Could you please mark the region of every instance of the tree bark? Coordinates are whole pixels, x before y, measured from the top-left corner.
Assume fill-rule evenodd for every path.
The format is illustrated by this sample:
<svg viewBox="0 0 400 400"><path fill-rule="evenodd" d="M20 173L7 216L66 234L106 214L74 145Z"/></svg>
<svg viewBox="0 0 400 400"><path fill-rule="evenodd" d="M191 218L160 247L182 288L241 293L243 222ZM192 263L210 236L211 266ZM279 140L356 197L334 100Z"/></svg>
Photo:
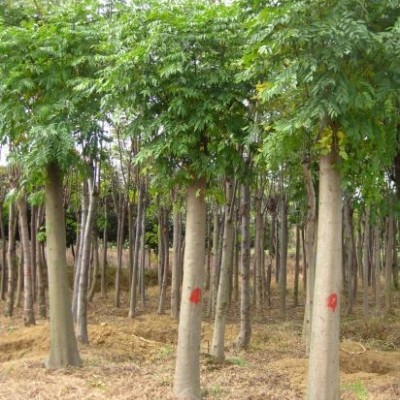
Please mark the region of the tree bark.
<svg viewBox="0 0 400 400"><path fill-rule="evenodd" d="M339 333L340 311L341 275L342 247L342 195L340 185L340 176L335 164L338 158L336 149L332 148L330 154L321 156L320 163L319 214L317 246L318 257L316 267L314 300L312 318L312 327L310 347L307 396L307 400L338 400L340 396L339 391Z"/></svg>
<svg viewBox="0 0 400 400"><path fill-rule="evenodd" d="M288 213L286 196L282 194L281 201L281 213L280 236L280 257L279 280L280 308L280 317L284 319L286 318L286 301L287 279L287 265L288 243Z"/></svg>
<svg viewBox="0 0 400 400"><path fill-rule="evenodd" d="M79 280L79 285L77 309L77 325L76 329L77 333L77 339L82 343L88 343L89 340L87 326L87 302L88 282L90 263L90 258L92 243L93 228L96 215L98 191L96 185L91 178L88 179L89 201L88 212L85 225L82 234L83 238L81 252L81 265L79 269L80 273Z"/></svg>
<svg viewBox="0 0 400 400"><path fill-rule="evenodd" d="M392 303L392 279L393 257L394 235L394 219L391 211L388 217L387 216L386 231L385 258L385 283L384 287L385 297L385 312L387 313L391 311Z"/></svg>
<svg viewBox="0 0 400 400"><path fill-rule="evenodd" d="M296 247L295 262L295 266L294 287L294 306L297 307L298 305L299 284L300 264L300 228L298 224L296 226Z"/></svg>
<svg viewBox="0 0 400 400"><path fill-rule="evenodd" d="M158 314L164 314L165 310L166 297L167 289L168 276L169 266L169 249L168 226L168 218L169 210L163 207L161 212L163 213L162 220L162 233L161 231L162 236L163 256L162 281L160 297L159 301Z"/></svg>
<svg viewBox="0 0 400 400"><path fill-rule="evenodd" d="M303 340L306 346L306 353L308 356L310 349L310 343L312 324L312 319L314 295L316 251L315 253L316 241L317 209L316 206L316 195L312 177L310 160L307 160L302 163L302 169L307 195L307 213L305 225L305 258L306 262L305 269L307 285L306 288L306 302L303 327Z"/></svg>
<svg viewBox="0 0 400 400"><path fill-rule="evenodd" d="M219 216L219 207L216 203L213 214L213 236L212 251L213 259L211 273L211 277L210 294L208 312L208 316L211 317L215 316L215 309L217 293L218 289L218 284L220 267L219 246L220 227Z"/></svg>
<svg viewBox="0 0 400 400"><path fill-rule="evenodd" d="M29 238L29 231L26 194L24 192L17 200L17 206L18 210L20 231L21 251L23 254L23 265L24 287L24 322L25 326L36 325L33 307L32 263L31 252L31 244Z"/></svg>
<svg viewBox="0 0 400 400"><path fill-rule="evenodd" d="M377 222L373 230L374 234L374 264L375 286L375 314L379 317L381 313L381 272L380 274L381 268L381 249L380 245L381 241L380 230L379 222Z"/></svg>
<svg viewBox="0 0 400 400"><path fill-rule="evenodd" d="M63 368L69 366L81 366L81 361L74 332L67 276L66 247L66 242L65 223L63 205L63 184L61 172L56 164L49 164L46 169L47 174L45 184L46 206L46 227L48 267L49 291L50 319L50 352L45 364L47 368Z"/></svg>
<svg viewBox="0 0 400 400"><path fill-rule="evenodd" d="M107 296L107 279L106 281L107 273L107 260L108 238L108 201L106 196L104 199L104 220L105 220L103 232L103 246L101 272L101 297L104 298Z"/></svg>
<svg viewBox="0 0 400 400"><path fill-rule="evenodd" d="M233 248L233 238L234 232L233 227L232 212L231 212L234 193L233 190L233 183L231 179L227 179L225 185L224 233L223 235L222 256L221 267L217 298L211 353L216 362L222 363L225 358L224 352L226 316L228 300L228 286L230 278L229 273L232 262Z"/></svg>
<svg viewBox="0 0 400 400"><path fill-rule="evenodd" d="M368 319L369 313L369 279L370 253L370 226L369 222L370 212L368 207L365 212L364 232L363 253L363 309L364 317Z"/></svg>
<svg viewBox="0 0 400 400"><path fill-rule="evenodd" d="M5 316L11 317L13 313L14 308L14 304L15 274L17 266L16 249L16 241L15 239L17 223L17 217L16 208L14 204L10 202L9 208L8 231L7 261L8 274L7 281L7 294L5 312Z"/></svg>
<svg viewBox="0 0 400 400"><path fill-rule="evenodd" d="M7 262L6 260L7 256L7 243L6 239L4 223L3 218L3 202L0 202L0 231L2 243L2 259L1 257L2 263L1 273L0 294L0 299L5 301L6 287Z"/></svg>
<svg viewBox="0 0 400 400"><path fill-rule="evenodd" d="M241 277L240 284L241 291L240 304L240 330L234 344L241 348L246 348L250 342L251 332L250 307L250 190L248 184L243 184L242 187L241 222L241 234L242 238L241 247L240 270Z"/></svg>
<svg viewBox="0 0 400 400"><path fill-rule="evenodd" d="M172 276L171 301L171 316L175 319L179 319L179 311L181 283L180 259L181 237L181 216L180 205L176 199L173 206L173 253Z"/></svg>
<svg viewBox="0 0 400 400"><path fill-rule="evenodd" d="M193 181L187 189L186 239L184 258L184 271L180 317L174 386L174 395L180 400L201 399L200 384L200 370L199 357L201 333L202 305L204 282L205 247L206 217L205 188L205 180L199 179Z"/></svg>

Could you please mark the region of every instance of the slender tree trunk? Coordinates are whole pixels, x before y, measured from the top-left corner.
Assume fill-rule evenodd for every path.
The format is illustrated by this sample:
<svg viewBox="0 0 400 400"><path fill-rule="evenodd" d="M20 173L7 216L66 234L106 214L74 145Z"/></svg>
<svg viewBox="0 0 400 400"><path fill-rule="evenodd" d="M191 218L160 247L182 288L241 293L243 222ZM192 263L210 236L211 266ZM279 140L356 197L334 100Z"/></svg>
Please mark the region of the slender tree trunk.
<svg viewBox="0 0 400 400"><path fill-rule="evenodd" d="M258 312L261 312L263 308L263 295L262 274L261 270L263 267L261 257L262 238L264 234L263 228L262 205L262 193L259 188L255 197L255 232L254 255L255 284L254 288L255 292L255 307Z"/></svg>
<svg viewBox="0 0 400 400"><path fill-rule="evenodd" d="M92 181L92 179L88 179L89 199L89 204L86 222L82 235L83 237L81 253L81 261L79 282L79 286L77 310L77 325L76 329L77 333L77 339L82 343L88 343L87 318L87 303L88 281L90 265L90 258L92 243L93 226L95 221L97 206L97 199L98 195L96 185Z"/></svg>
<svg viewBox="0 0 400 400"><path fill-rule="evenodd" d="M47 247L48 265L50 320L50 352L45 364L47 368L63 368L67 366L81 366L81 361L74 332L67 276L66 247L66 242L65 223L63 205L63 182L61 173L57 165L53 164L49 164L46 169L47 174L45 183L46 205L46 227Z"/></svg>
<svg viewBox="0 0 400 400"><path fill-rule="evenodd" d="M139 196L138 205L137 220L135 238L135 245L133 257L133 268L131 286L130 292L130 296L129 317L132 318L136 315L137 297L138 275L139 261L139 254L142 231L142 221L145 217L145 186L143 182L140 182L139 187Z"/></svg>
<svg viewBox="0 0 400 400"><path fill-rule="evenodd" d="M385 312L387 313L391 311L392 303L392 279L393 257L394 235L394 220L392 211L387 218L386 229L386 234L385 257L385 283L384 287L385 297Z"/></svg>
<svg viewBox="0 0 400 400"><path fill-rule="evenodd" d="M36 240L37 234L37 226L36 222L37 218L37 213L38 209L37 206L31 206L31 217L30 221L31 225L30 227L31 237L30 243L31 263L31 273L32 295L34 303L37 297L37 292L36 281L35 277L37 276L37 248L36 244L37 238Z"/></svg>
<svg viewBox="0 0 400 400"><path fill-rule="evenodd" d="M163 222L162 225L162 237L163 235L162 243L164 250L163 262L162 281L160 297L158 310L158 314L164 314L165 310L166 297L167 289L168 276L169 266L169 249L168 226L168 218L169 210L163 207L162 212L163 216L162 217Z"/></svg>
<svg viewBox="0 0 400 400"><path fill-rule="evenodd" d="M297 223L296 228L296 244L295 265L294 286L294 306L297 307L298 305L299 284L300 264L300 227Z"/></svg>
<svg viewBox="0 0 400 400"><path fill-rule="evenodd" d="M6 262L7 254L7 243L6 239L4 223L3 218L3 202L0 202L0 231L2 243L2 259L1 257L2 263L1 273L0 294L0 298L1 300L5 300L6 289L6 285L7 279L6 281L7 269L7 260Z"/></svg>
<svg viewBox="0 0 400 400"><path fill-rule="evenodd" d="M36 242L38 262L37 269L37 280L38 302L39 316L46 319L46 301L45 290L46 286L45 282L46 268L45 252L44 243L38 240L40 238L36 237ZM40 206L38 211L36 224L38 231L44 222L45 206Z"/></svg>
<svg viewBox="0 0 400 400"><path fill-rule="evenodd" d="M117 231L118 229L117 240L117 263L115 279L115 294L114 301L115 307L119 308L120 306L121 279L121 275L123 256L123 246L125 235L124 236L125 230L125 223L126 205L124 197L120 194L120 199L118 205L119 210L117 212L118 216Z"/></svg>
<svg viewBox="0 0 400 400"><path fill-rule="evenodd" d="M315 268L316 254L315 250L316 246L316 231L317 219L316 196L311 170L311 164L310 160L305 160L307 161L302 163L302 168L307 194L307 213L305 225L305 273L307 274L306 301L303 328L303 340L306 346L306 353L308 356L310 349L310 343L312 324L312 320L314 296Z"/></svg>
<svg viewBox="0 0 400 400"><path fill-rule="evenodd" d="M7 287L7 295L5 311L5 316L11 317L13 313L14 308L14 304L15 274L17 266L16 249L16 240L15 240L17 221L17 217L16 208L14 204L10 202L9 208L8 231L7 263L8 270Z"/></svg>
<svg viewBox="0 0 400 400"><path fill-rule="evenodd" d="M241 248L240 271L241 276L240 285L241 290L240 305L240 330L235 342L236 345L241 348L246 348L250 342L251 332L250 307L250 190L248 184L242 185L241 224Z"/></svg>
<svg viewBox="0 0 400 400"><path fill-rule="evenodd" d="M312 317L312 326L309 363L307 396L307 400L338 400L340 396L339 391L339 334L341 278L342 244L342 195L340 185L340 175L336 168L337 152L333 147L330 154L321 156L320 165L319 214L317 249L318 258L316 268L314 301Z"/></svg>
<svg viewBox="0 0 400 400"><path fill-rule="evenodd" d="M376 316L380 316L381 312L381 277L380 273L381 269L381 251L380 242L381 244L380 235L380 229L379 222L377 222L374 228L374 263L375 285L375 312Z"/></svg>
<svg viewBox="0 0 400 400"><path fill-rule="evenodd" d="M286 196L282 195L281 202L281 207L280 242L280 265L279 272L280 270L279 282L280 304L280 317L284 319L286 318L286 301L287 279L287 265L288 243L288 213Z"/></svg>
<svg viewBox="0 0 400 400"><path fill-rule="evenodd" d="M370 213L369 209L366 209L365 214L364 234L363 253L363 309L364 317L368 319L369 313L369 281L368 277L369 273L370 257L370 228L369 219Z"/></svg>
<svg viewBox="0 0 400 400"><path fill-rule="evenodd" d="M356 264L355 255L354 236L353 223L353 214L350 203L350 199L345 194L344 198L343 211L343 222L344 226L343 231L343 261L344 267L347 272L348 298L347 312L349 315L352 311L355 301L355 280L357 275L355 269L357 268Z"/></svg>
<svg viewBox="0 0 400 400"><path fill-rule="evenodd" d="M106 279L107 275L107 260L108 238L108 202L107 198L104 198L104 218L105 220L103 232L103 247L101 271L101 297L104 298L107 296L107 283Z"/></svg>
<svg viewBox="0 0 400 400"><path fill-rule="evenodd" d="M23 256L24 295L24 324L27 326L36 325L33 307L32 275L31 244L29 238L29 230L27 208L27 204L26 195L24 194L17 199L17 205L19 218L21 249Z"/></svg>
<svg viewBox="0 0 400 400"><path fill-rule="evenodd" d="M219 211L219 207L216 203L213 214L213 239L212 250L213 260L211 274L210 297L209 303L208 314L209 317L213 317L215 314L215 310L216 300L218 288L219 272L220 268L219 261L219 238L220 234Z"/></svg>
<svg viewBox="0 0 400 400"><path fill-rule="evenodd" d="M15 304L17 308L21 308L21 302L23 286L23 275L24 255L21 249L20 257L17 261L17 284L16 299Z"/></svg>
<svg viewBox="0 0 400 400"><path fill-rule="evenodd" d="M216 362L222 363L225 357L224 352L226 315L228 299L229 270L232 262L233 246L233 236L234 232L233 227L232 215L231 211L233 199L233 185L232 180L227 179L225 185L225 210L223 242L221 268L218 290L213 336L212 342L211 353Z"/></svg>
<svg viewBox="0 0 400 400"><path fill-rule="evenodd" d="M173 253L172 276L171 301L171 316L175 319L179 319L179 311L181 282L180 259L181 237L181 217L180 206L177 200L173 207Z"/></svg>
<svg viewBox="0 0 400 400"><path fill-rule="evenodd" d="M73 321L77 324L78 312L79 283L80 280L82 263L84 240L84 236L85 227L87 222L89 206L89 194L86 180L82 186L81 211L80 225L79 230L77 242L76 256L75 260L74 279L72 307Z"/></svg>
<svg viewBox="0 0 400 400"><path fill-rule="evenodd" d="M142 234L141 233L140 248L140 255L139 259L140 265L140 271L139 284L141 299L141 306L143 310L146 306L145 283L145 271L146 259L145 236L145 216L144 214L141 222L142 226L141 230Z"/></svg>
<svg viewBox="0 0 400 400"><path fill-rule="evenodd" d="M200 399L200 366L199 359L201 332L202 304L204 281L205 247L206 219L205 186L205 180L194 180L187 189L186 234L184 260L184 273L180 317L174 386L174 395L180 400Z"/></svg>
<svg viewBox="0 0 400 400"><path fill-rule="evenodd" d="M96 287L97 277L99 269L100 262L99 259L99 250L98 239L96 235L97 234L93 234L92 242L93 241L92 247L94 254L94 263L92 276L88 297L88 302L92 302L95 293Z"/></svg>

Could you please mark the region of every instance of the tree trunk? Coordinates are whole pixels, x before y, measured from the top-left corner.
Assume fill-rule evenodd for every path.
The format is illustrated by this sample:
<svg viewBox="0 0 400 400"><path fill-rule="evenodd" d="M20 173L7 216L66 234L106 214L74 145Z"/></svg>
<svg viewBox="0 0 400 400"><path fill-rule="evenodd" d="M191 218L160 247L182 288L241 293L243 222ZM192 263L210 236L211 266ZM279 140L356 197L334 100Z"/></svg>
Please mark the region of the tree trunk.
<svg viewBox="0 0 400 400"><path fill-rule="evenodd" d="M98 194L96 185L91 178L88 179L89 201L88 212L84 229L82 233L83 238L81 252L81 264L80 269L79 285L77 309L77 325L76 329L77 333L77 339L82 343L88 343L87 318L87 301L88 281L90 265L90 258L92 243L93 226L95 221L97 206L97 200Z"/></svg>
<svg viewBox="0 0 400 400"><path fill-rule="evenodd" d="M21 306L21 301L23 285L23 271L24 255L22 251L18 260L17 258L17 284L16 299L15 304L16 308L20 308ZM20 232L19 235L21 236Z"/></svg>
<svg viewBox="0 0 400 400"><path fill-rule="evenodd" d="M120 308L120 293L121 289L120 287L121 279L121 275L123 256L123 248L125 228L125 224L126 204L125 199L121 194L119 201L117 205L118 206L117 217L118 220L117 225L117 263L115 279L115 292L114 303L115 307Z"/></svg>
<svg viewBox="0 0 400 400"><path fill-rule="evenodd" d="M25 192L17 200L17 205L19 217L21 248L23 263L24 289L24 322L25 326L36 325L33 307L32 265L31 250L31 244L29 238L29 230L27 208L27 202Z"/></svg>
<svg viewBox="0 0 400 400"><path fill-rule="evenodd" d="M17 223L17 217L16 208L14 204L10 202L9 208L8 231L7 261L8 274L7 281L7 294L5 312L5 316L11 317L13 313L14 308L14 304L15 274L17 266L16 249L16 241L15 239Z"/></svg>
<svg viewBox="0 0 400 400"><path fill-rule="evenodd" d="M192 400L201 398L200 383L200 366L199 359L201 332L202 306L202 300L204 284L205 244L206 220L205 185L205 181L200 179L192 182L187 190L186 234L184 260L184 271L180 317L174 386L174 393L178 400Z"/></svg>
<svg viewBox="0 0 400 400"><path fill-rule="evenodd" d="M316 195L311 170L311 164L310 160L307 160L301 164L307 193L307 214L305 224L305 266L304 268L307 275L306 300L303 328L303 340L306 346L306 355L308 355L310 350L310 343L312 324L313 305L314 297L315 271L316 251L315 253L316 243L316 230L317 220Z"/></svg>
<svg viewBox="0 0 400 400"><path fill-rule="evenodd" d="M47 368L63 368L69 366L81 366L81 361L74 332L67 276L66 247L66 242L65 223L63 205L63 182L61 172L56 164L49 164L46 169L47 175L45 184L46 206L46 227L48 268L49 290L50 320L50 352L45 364Z"/></svg>
<svg viewBox="0 0 400 400"><path fill-rule="evenodd" d="M233 236L234 232L233 228L232 213L231 211L234 193L233 192L233 182L229 179L227 179L225 185L225 192L224 229L221 267L217 298L211 353L216 362L222 363L225 358L224 352L226 316L228 299L228 286L230 278L229 274L230 266L232 262L233 246Z"/></svg>
<svg viewBox="0 0 400 400"><path fill-rule="evenodd" d="M287 279L287 265L288 243L288 207L286 197L285 195L282 195L281 200L281 208L280 241L280 257L279 280L280 306L280 317L284 319L286 318L286 301Z"/></svg>
<svg viewBox="0 0 400 400"><path fill-rule="evenodd" d="M133 258L133 265L131 285L130 292L130 296L129 317L132 318L136 315L137 297L138 275L139 263L139 254L142 232L143 223L142 222L145 217L145 187L144 182L141 181L139 184L139 194L138 205L137 218L134 249Z"/></svg>
<svg viewBox="0 0 400 400"><path fill-rule="evenodd" d="M180 205L176 199L173 208L173 253L172 276L171 301L171 316L175 319L179 319L179 310L181 282L180 278L181 274L180 267L180 259L181 237L181 218Z"/></svg>
<svg viewBox="0 0 400 400"><path fill-rule="evenodd" d="M88 191L87 182L85 181L82 186L81 211L81 215L77 243L77 244L74 273L73 298L72 303L72 309L73 319L74 323L77 323L78 307L79 287L79 283L81 274L82 258L83 255L84 237L85 228L88 216L89 202L89 195Z"/></svg>
<svg viewBox="0 0 400 400"><path fill-rule="evenodd" d="M32 293L32 297L34 302L36 301L37 295L36 279L35 278L37 275L36 270L37 272L37 248L36 243L37 239L37 223L36 225L38 208L36 206L32 206L31 209L30 229L31 235L30 245L31 261L31 271Z"/></svg>
<svg viewBox="0 0 400 400"><path fill-rule="evenodd" d="M381 313L381 281L380 277L381 277L380 273L381 267L381 251L380 242L381 244L380 235L380 228L378 220L374 228L374 264L375 286L375 314L379 317Z"/></svg>
<svg viewBox="0 0 400 400"><path fill-rule="evenodd" d="M219 253L219 240L220 232L219 211L219 207L216 203L213 214L213 237L212 250L213 260L211 272L211 277L210 294L208 312L208 316L211 317L215 316L215 308L218 288L218 284L220 267L219 260L220 260Z"/></svg>
<svg viewBox="0 0 400 400"><path fill-rule="evenodd" d="M107 275L107 260L108 238L108 202L107 198L104 198L104 220L105 220L103 232L103 247L101 271L101 297L104 298L107 296L107 283L106 279Z"/></svg>
<svg viewBox="0 0 400 400"><path fill-rule="evenodd" d="M94 252L94 263L92 276L88 297L88 302L92 302L95 293L96 287L97 277L99 269L100 262L99 261L99 250L98 239L96 235L97 234L93 234L92 241L93 241L92 248Z"/></svg>
<svg viewBox="0 0 400 400"><path fill-rule="evenodd" d="M4 223L3 218L3 204L4 203L0 202L0 231L2 243L2 256L1 260L2 262L1 272L0 295L0 299L5 301L6 287L7 262L6 260L7 256L7 243L6 239Z"/></svg>
<svg viewBox="0 0 400 400"><path fill-rule="evenodd" d="M343 262L345 270L347 273L347 281L348 297L347 312L349 315L352 311L355 301L355 281L357 277L357 267L356 263L354 239L353 218L353 214L352 209L350 203L350 199L345 194L344 198L343 211L343 225L344 223L343 232Z"/></svg>
<svg viewBox="0 0 400 400"><path fill-rule="evenodd" d="M262 239L264 234L263 227L262 204L262 193L260 189L258 189L255 198L255 230L254 257L255 283L254 287L255 295L255 307L258 312L261 312L263 308L263 295L262 274L261 270L264 266L262 264L261 249L263 240Z"/></svg>
<svg viewBox="0 0 400 400"><path fill-rule="evenodd" d="M167 289L168 276L169 266L169 249L168 226L168 218L169 210L163 207L161 213L162 211L162 231L161 233L163 238L162 241L162 245L164 250L162 274L162 281L160 297L159 301L158 314L164 314L165 310L166 297Z"/></svg>
<svg viewBox="0 0 400 400"><path fill-rule="evenodd" d="M384 287L385 295L385 311L386 313L390 312L392 305L392 279L393 257L394 235L394 219L391 211L387 219L386 230L385 258L385 283Z"/></svg>
<svg viewBox="0 0 400 400"><path fill-rule="evenodd" d="M236 345L241 348L246 348L249 343L251 335L250 304L250 190L248 185L244 184L242 187L241 221L241 248L240 271L241 276L240 285L241 289L240 306L240 330L235 342Z"/></svg>
<svg viewBox="0 0 400 400"><path fill-rule="evenodd" d="M336 166L337 152L333 147L330 154L321 156L320 165L319 214L317 246L318 259L316 267L314 300L312 318L312 327L310 347L307 400L339 400L339 334L341 278L342 244L342 197L340 185L340 176Z"/></svg>
<svg viewBox="0 0 400 400"><path fill-rule="evenodd" d="M295 262L295 266L294 287L294 306L297 307L298 305L299 282L300 266L300 228L298 224L296 226L296 247Z"/></svg>
<svg viewBox="0 0 400 400"><path fill-rule="evenodd" d="M369 313L369 277L370 255L370 227L369 220L370 212L368 207L365 212L364 234L363 251L363 309L364 317L368 319Z"/></svg>
<svg viewBox="0 0 400 400"><path fill-rule="evenodd" d="M41 318L46 318L46 301L45 290L46 286L45 282L46 268L45 251L44 242L39 240L38 236L36 242L38 262L37 269L37 280L38 302L39 314ZM44 222L45 208L44 206L40 206L38 211L36 224L38 232Z"/></svg>

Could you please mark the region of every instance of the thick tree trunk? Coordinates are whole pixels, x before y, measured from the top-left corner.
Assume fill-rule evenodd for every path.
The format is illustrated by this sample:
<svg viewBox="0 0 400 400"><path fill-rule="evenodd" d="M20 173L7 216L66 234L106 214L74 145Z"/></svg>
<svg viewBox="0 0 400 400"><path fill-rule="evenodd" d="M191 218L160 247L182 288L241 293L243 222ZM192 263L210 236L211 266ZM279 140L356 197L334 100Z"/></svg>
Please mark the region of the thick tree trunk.
<svg viewBox="0 0 400 400"><path fill-rule="evenodd" d="M67 277L66 246L66 240L65 223L63 205L63 195L62 176L57 165L51 164L46 167L47 174L45 186L46 202L46 227L48 267L49 291L50 319L50 352L45 364L47 368L63 368L67 366L81 366L81 361L74 332L73 325Z"/></svg>
<svg viewBox="0 0 400 400"><path fill-rule="evenodd" d="M201 398L200 383L200 370L199 357L201 333L202 305L204 282L205 247L206 215L205 190L205 180L194 180L187 190L186 234L184 260L184 271L180 317L174 386L174 392L178 400L192 400Z"/></svg>
<svg viewBox="0 0 400 400"><path fill-rule="evenodd" d="M171 316L175 319L179 319L179 311L181 282L180 259L181 237L181 215L180 206L177 200L173 207L173 253L172 276L171 301Z"/></svg>
<svg viewBox="0 0 400 400"><path fill-rule="evenodd" d="M33 307L32 273L32 269L31 246L29 238L29 230L27 208L27 204L26 195L24 194L18 198L17 203L19 218L21 249L23 256L24 295L24 324L27 326L36 325Z"/></svg>
<svg viewBox="0 0 400 400"><path fill-rule="evenodd" d="M8 231L7 261L8 274L7 281L7 294L5 312L5 316L11 317L13 313L14 308L14 304L15 274L17 266L16 247L16 239L15 241L17 222L17 217L16 208L14 204L10 202L9 208Z"/></svg>
<svg viewBox="0 0 400 400"><path fill-rule="evenodd" d="M303 329L303 340L306 346L306 353L308 356L310 349L310 343L312 324L312 319L314 295L315 273L315 268L316 254L315 250L316 246L316 230L317 220L316 195L312 177L310 160L302 163L302 168L307 194L307 213L305 225L305 272L307 275L306 300Z"/></svg>
<svg viewBox="0 0 400 400"><path fill-rule="evenodd" d="M342 197L340 185L340 176L336 166L337 153L333 148L330 154L321 156L320 165L319 212L317 247L318 257L316 267L314 300L312 318L312 327L310 347L307 396L307 400L338 400L340 396L339 391L339 334L341 278L342 244Z"/></svg>
<svg viewBox="0 0 400 400"><path fill-rule="evenodd" d="M241 221L241 248L240 271L241 276L240 285L241 290L240 305L240 330L234 344L241 348L246 348L250 342L251 332L250 307L250 190L248 185L244 184L242 187Z"/></svg>
<svg viewBox="0 0 400 400"><path fill-rule="evenodd" d="M227 178L225 185L225 192L224 227L221 268L218 291L215 317L211 353L216 362L223 362L225 358L224 352L226 316L228 300L228 286L230 278L229 272L232 261L233 247L233 234L234 234L231 208L233 200L233 184L231 180Z"/></svg>

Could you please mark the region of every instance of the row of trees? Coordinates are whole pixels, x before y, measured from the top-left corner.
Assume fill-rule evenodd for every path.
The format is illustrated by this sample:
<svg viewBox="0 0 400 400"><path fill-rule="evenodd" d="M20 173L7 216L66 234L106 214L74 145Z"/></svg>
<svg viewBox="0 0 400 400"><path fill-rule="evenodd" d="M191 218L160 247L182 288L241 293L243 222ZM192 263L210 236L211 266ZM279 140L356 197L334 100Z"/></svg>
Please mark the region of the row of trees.
<svg viewBox="0 0 400 400"><path fill-rule="evenodd" d="M102 271L101 292L105 295L107 250L110 214L115 215L118 258L115 281L115 306L120 306L122 255L126 229L129 253L130 317L135 317L139 294L144 307L145 244L151 241L148 218L156 215L160 296L159 312L164 312L169 260L169 221L173 221L172 315L180 318L174 391L178 399L200 398L199 348L203 298L208 285L210 292L209 311L216 321L211 352L218 363L224 361L224 328L229 301L240 285L241 327L236 344L246 348L250 339L250 270L253 277L253 303L257 311L268 305L273 264L279 284L281 317L286 316L288 225L297 224L296 290L298 286L300 246L306 270L305 338L310 357L308 399L339 399L338 343L342 281L346 282L348 311L354 304L360 267L364 286L364 314L369 315L368 286L374 284L377 308L380 312L381 249L384 244L386 309L390 310L390 297L396 249L395 231L400 180L399 131L399 5L397 1L357 2L346 0L281 2L237 1L229 5L212 2L112 1L53 2L43 1L0 2L0 133L10 150L9 167L2 178L9 181L8 197L2 185L1 204L7 204L8 225L2 222L2 294L7 275L7 314L12 315L16 259L15 255L16 207L18 211L24 286L24 312L26 324L34 324L33 302L36 278L42 313L44 309L44 273L47 260L52 345L47 363L49 369L81 364L73 328L81 342L87 342L87 299L93 297L96 269L89 285L91 256L99 253L92 233L102 227L103 251ZM70 304L66 265L65 210L73 222L70 227L75 258L73 300ZM254 248L254 264L251 270L250 248ZM45 222L45 238L37 229Z"/></svg>

